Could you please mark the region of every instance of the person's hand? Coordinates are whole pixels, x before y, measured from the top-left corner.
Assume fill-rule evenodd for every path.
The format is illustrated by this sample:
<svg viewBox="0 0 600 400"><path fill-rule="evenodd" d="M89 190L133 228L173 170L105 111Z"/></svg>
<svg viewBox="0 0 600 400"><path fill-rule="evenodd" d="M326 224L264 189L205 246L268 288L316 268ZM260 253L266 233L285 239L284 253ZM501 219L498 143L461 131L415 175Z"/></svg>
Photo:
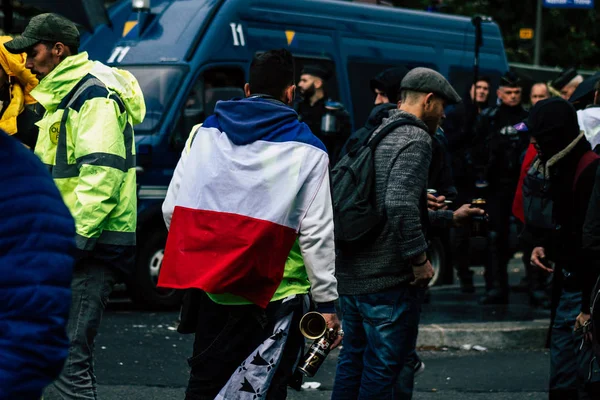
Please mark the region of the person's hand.
<svg viewBox="0 0 600 400"><path fill-rule="evenodd" d="M575 324L574 331L577 331L583 328L590 319L592 315L581 312L579 312L581 313L577 316ZM585 338L586 340L591 341L591 336L592 332L590 331L585 333Z"/></svg>
<svg viewBox="0 0 600 400"><path fill-rule="evenodd" d="M337 332L337 336L331 347L332 350L336 348L342 341L343 337L343 331L341 328L341 324L336 313L326 313L322 314L326 321L328 329L333 329L334 332Z"/></svg>
<svg viewBox="0 0 600 400"><path fill-rule="evenodd" d="M470 204L464 204L454 212L453 217L453 222L455 226L461 226L468 222L473 216L478 216L485 215L485 210L478 208L472 208Z"/></svg>
<svg viewBox="0 0 600 400"><path fill-rule="evenodd" d="M553 269L548 267L544 265L544 261L546 256L545 253L545 249L542 247L536 247L532 252L530 259L530 265L538 267L548 272L552 273Z"/></svg>
<svg viewBox="0 0 600 400"><path fill-rule="evenodd" d="M422 266L412 266L413 272L415 279L411 284L411 285L419 287L426 287L434 276L435 272L429 260Z"/></svg>
<svg viewBox="0 0 600 400"><path fill-rule="evenodd" d="M447 199L443 196L436 197L429 193L427 195L427 201L428 209L434 211L445 210L449 207L443 202Z"/></svg>

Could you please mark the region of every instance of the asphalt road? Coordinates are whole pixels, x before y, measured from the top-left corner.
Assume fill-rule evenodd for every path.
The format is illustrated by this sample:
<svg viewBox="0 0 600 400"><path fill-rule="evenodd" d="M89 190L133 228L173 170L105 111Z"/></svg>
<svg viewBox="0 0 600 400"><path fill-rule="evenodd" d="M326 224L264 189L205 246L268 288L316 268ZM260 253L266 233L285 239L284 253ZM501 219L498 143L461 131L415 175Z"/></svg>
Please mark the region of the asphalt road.
<svg viewBox="0 0 600 400"><path fill-rule="evenodd" d="M102 400L159 400L183 399L188 373L186 359L191 353L193 337L180 335L175 331L177 312L150 313L133 310L128 303L110 304L105 315L96 344L97 361L96 369L99 385L99 395ZM477 400L524 399L546 399L547 378L549 361L547 352L543 350L520 352L488 352L451 350L445 351L420 351L421 356L426 364L426 369L416 380L414 400L446 399ZM309 381L321 383L318 389L299 392L289 391L290 400L310 399L325 399L330 397L338 352L334 350L316 376Z"/></svg>

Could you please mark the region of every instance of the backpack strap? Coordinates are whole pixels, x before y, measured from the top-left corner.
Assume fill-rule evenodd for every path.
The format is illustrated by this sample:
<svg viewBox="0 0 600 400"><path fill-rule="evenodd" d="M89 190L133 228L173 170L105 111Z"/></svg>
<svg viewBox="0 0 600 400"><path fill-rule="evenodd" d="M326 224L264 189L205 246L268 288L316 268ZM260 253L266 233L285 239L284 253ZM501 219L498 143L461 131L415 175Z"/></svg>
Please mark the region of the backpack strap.
<svg viewBox="0 0 600 400"><path fill-rule="evenodd" d="M575 191L578 181L581 175L586 169L590 165L595 161L600 158L600 156L592 151L587 151L580 159L577 166L574 178L573 185L573 191Z"/></svg>
<svg viewBox="0 0 600 400"><path fill-rule="evenodd" d="M417 122L407 118L403 118L396 120L385 126L375 135L374 135L370 141L367 138L368 142L367 145L374 151L383 138L393 131L397 128L406 125L410 125L421 128L421 127Z"/></svg>

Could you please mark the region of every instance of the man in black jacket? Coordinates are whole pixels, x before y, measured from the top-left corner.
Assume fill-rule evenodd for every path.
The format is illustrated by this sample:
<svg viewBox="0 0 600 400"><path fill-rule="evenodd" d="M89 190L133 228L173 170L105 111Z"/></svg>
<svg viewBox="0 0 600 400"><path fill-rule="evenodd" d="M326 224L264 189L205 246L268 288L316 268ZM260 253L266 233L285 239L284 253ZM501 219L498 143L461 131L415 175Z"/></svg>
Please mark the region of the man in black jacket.
<svg viewBox="0 0 600 400"><path fill-rule="evenodd" d="M573 332L578 314L589 310L589 299L583 298L581 294L585 271L590 262L582 249L582 229L596 175L598 159L591 151L591 146L580 131L575 110L569 103L559 98L539 101L532 110L527 123L518 125L517 129L526 130L531 134L531 142L536 148L538 154L524 181L523 192L525 215L525 227L521 239L534 249L531 256L531 264L549 272L554 272L553 291L555 310L551 332L551 354L550 399L578 399L576 349L578 345Z"/></svg>
<svg viewBox="0 0 600 400"><path fill-rule="evenodd" d="M451 168L444 168L450 172L457 195L456 204L470 203L475 196L475 180L472 162L472 155L475 123L481 111L487 107L490 90L490 79L486 77L479 77L471 87L468 94L463 97L463 102L449 108L443 126L444 132L447 139L447 147L450 154ZM458 277L460 281L461 289L464 293L472 293L476 291L473 283L473 273L470 269L470 259L469 255L470 241L470 230L466 228L457 228L454 230L455 236L455 251L453 255Z"/></svg>
<svg viewBox="0 0 600 400"><path fill-rule="evenodd" d="M489 108L481 113L476 127L473 156L477 177L476 186L478 190L477 196L486 198L490 220L488 242L489 242L488 257L485 267L486 295L479 300L483 304L507 304L509 291L507 267L511 256L509 248L510 220L513 201L520 174L521 160L528 146L528 136L518 132L512 127L526 118L528 114L521 104L521 84L517 76L508 72L502 78L497 94L502 103L498 106Z"/></svg>
<svg viewBox="0 0 600 400"><path fill-rule="evenodd" d="M597 334L600 330L600 310L596 304L594 310L592 301L600 289L599 279L600 273L600 166L596 173L595 184L591 195L583 228L582 242L583 250L588 262L581 271L582 279L582 309L576 320L575 327L576 331L583 331L589 322L593 325L593 336L586 335L582 338L583 342L579 347L579 375L585 395L592 399L600 398L600 363L596 355L599 349L600 339ZM592 312L594 313L594 320L590 321ZM585 396L580 396L580 400L585 398Z"/></svg>

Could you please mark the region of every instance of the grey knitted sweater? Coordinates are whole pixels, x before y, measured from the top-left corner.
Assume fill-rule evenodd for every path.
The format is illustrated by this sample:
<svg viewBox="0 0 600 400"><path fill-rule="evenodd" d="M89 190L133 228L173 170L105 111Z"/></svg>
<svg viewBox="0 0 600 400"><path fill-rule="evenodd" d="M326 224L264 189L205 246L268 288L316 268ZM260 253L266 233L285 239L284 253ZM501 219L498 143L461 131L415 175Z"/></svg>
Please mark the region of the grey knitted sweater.
<svg viewBox="0 0 600 400"><path fill-rule="evenodd" d="M424 123L411 114L400 110L393 110L374 135L384 126L397 119L404 118L415 120L420 127L409 125L402 126L391 132L380 142L375 151L376 199L378 211L386 211L387 221L379 237L372 243L364 247L350 250L340 250L336 259L336 276L338 280L338 292L342 295L355 295L375 293L410 283L414 278L409 260L428 249L421 218L422 207L426 207L425 192L432 151L431 138ZM430 223L434 225L444 225L435 219L451 221L452 213L430 213Z"/></svg>

